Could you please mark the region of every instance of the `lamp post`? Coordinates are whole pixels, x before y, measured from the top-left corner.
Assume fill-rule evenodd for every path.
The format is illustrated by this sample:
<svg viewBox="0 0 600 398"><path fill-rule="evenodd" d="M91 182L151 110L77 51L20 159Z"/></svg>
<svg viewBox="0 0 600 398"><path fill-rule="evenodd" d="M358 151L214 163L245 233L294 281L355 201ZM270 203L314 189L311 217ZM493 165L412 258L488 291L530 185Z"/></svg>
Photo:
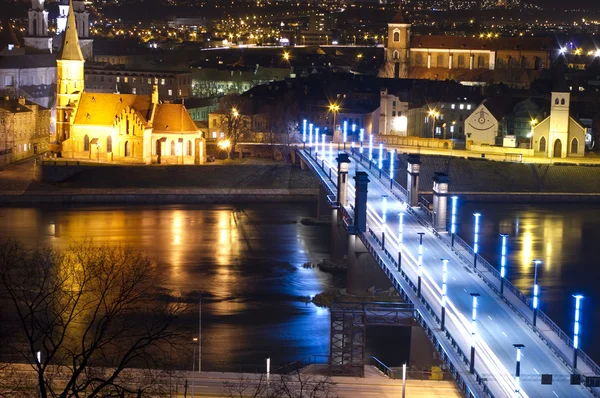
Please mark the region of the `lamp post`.
<svg viewBox="0 0 600 398"><path fill-rule="evenodd" d="M580 312L581 300L585 297L582 295L573 295L576 301L575 304L575 315L574 330L573 347L574 351L573 356L573 368L577 370L577 361L579 345L580 320Z"/></svg>
<svg viewBox="0 0 600 398"><path fill-rule="evenodd" d="M319 158L318 157L319 147L320 140L319 129L318 127L315 127L315 159Z"/></svg>
<svg viewBox="0 0 600 398"><path fill-rule="evenodd" d="M382 245L382 250L385 250L385 229L387 218L387 195L382 195L382 227L381 225L382 231L382 240L381 247Z"/></svg>
<svg viewBox="0 0 600 398"><path fill-rule="evenodd" d="M538 122L535 118L530 121L531 126L531 130L528 136L530 138L529 143L529 149L532 149L532 138L534 134L534 128Z"/></svg>
<svg viewBox="0 0 600 398"><path fill-rule="evenodd" d="M421 290L422 268L423 246L423 238L424 232L418 232L419 238L418 259L418 281L417 290L418 296L420 299L421 295Z"/></svg>
<svg viewBox="0 0 600 398"><path fill-rule="evenodd" d="M363 152L363 144L364 134L364 130L365 129L361 128L359 134L360 148L360 152L361 156ZM362 161L362 156L361 158L361 163Z"/></svg>
<svg viewBox="0 0 600 398"><path fill-rule="evenodd" d="M401 248L402 250L403 238L403 219L404 213L400 212L398 213L399 219L399 223L398 240L399 244L398 259L398 270L400 271L401 267L402 257Z"/></svg>
<svg viewBox="0 0 600 398"><path fill-rule="evenodd" d="M445 329L445 321L447 286L447 267L448 259L441 259L442 263L442 298L441 321L441 330L444 331Z"/></svg>
<svg viewBox="0 0 600 398"><path fill-rule="evenodd" d="M379 179L380 177L381 179L381 173L383 162L383 143L380 143L379 146L379 153L378 166L380 173Z"/></svg>
<svg viewBox="0 0 600 398"><path fill-rule="evenodd" d="M356 138L356 124L353 123L351 126L352 136L352 141L354 142Z"/></svg>
<svg viewBox="0 0 600 398"><path fill-rule="evenodd" d="M390 179L390 189L391 191L393 187L394 175L394 164L395 154L395 150L391 150L389 151L390 155L390 175L389 173Z"/></svg>
<svg viewBox="0 0 600 398"><path fill-rule="evenodd" d="M452 196L451 199L452 199L451 220L451 247L454 247L454 242L456 231L456 221L457 203L458 197L456 196Z"/></svg>
<svg viewBox="0 0 600 398"><path fill-rule="evenodd" d="M471 328L472 326L471 334L472 338L471 343L471 351L470 370L471 375L474 373L475 351L475 342L476 330L477 308L477 298L481 295L478 293L469 293L472 297L472 321Z"/></svg>
<svg viewBox="0 0 600 398"><path fill-rule="evenodd" d="M373 146L373 134L370 134L369 137L369 162L371 163L373 158L372 154Z"/></svg>
<svg viewBox="0 0 600 398"><path fill-rule="evenodd" d="M429 115L432 119L432 137L430 138L435 138L435 123L436 119L439 115L439 112L435 111L435 109L431 109L430 111L429 109Z"/></svg>
<svg viewBox="0 0 600 398"><path fill-rule="evenodd" d="M525 346L522 344L513 344L513 345L517 350L516 362L515 381L515 392L518 396L519 395L520 389L520 373L521 351Z"/></svg>
<svg viewBox="0 0 600 398"><path fill-rule="evenodd" d="M474 239L473 252L474 250L474 268L478 267L477 266L477 257L479 246L479 217L482 215L479 213L473 213L474 219L475 217Z"/></svg>
<svg viewBox="0 0 600 398"><path fill-rule="evenodd" d="M343 138L344 150L346 150L347 134L347 122L348 121L344 120L343 125Z"/></svg>
<svg viewBox="0 0 600 398"><path fill-rule="evenodd" d="M503 295L504 287L505 271L506 259L506 243L508 235L506 234L500 234L502 238L501 257L501 266L500 277L501 275L500 283L501 281L500 287L500 291L501 295Z"/></svg>
<svg viewBox="0 0 600 398"><path fill-rule="evenodd" d="M335 136L336 128L336 113L340 110L339 105L338 105L334 103L329 105L329 109L333 114L333 130Z"/></svg>
<svg viewBox="0 0 600 398"><path fill-rule="evenodd" d="M324 158L326 154L326 146L325 144L326 134L323 133L322 136L322 157Z"/></svg>
<svg viewBox="0 0 600 398"><path fill-rule="evenodd" d="M302 140L304 144L304 146L306 145L307 135L307 121L305 118L303 121L303 136Z"/></svg>
<svg viewBox="0 0 600 398"><path fill-rule="evenodd" d="M533 262L535 266L534 275L533 298L533 325L535 328L537 321L537 315L539 303L539 297L538 299L539 294L538 275L538 267L542 262L542 261L538 259L533 261Z"/></svg>
<svg viewBox="0 0 600 398"><path fill-rule="evenodd" d="M312 147L313 135L313 125L311 122L309 125L309 147Z"/></svg>

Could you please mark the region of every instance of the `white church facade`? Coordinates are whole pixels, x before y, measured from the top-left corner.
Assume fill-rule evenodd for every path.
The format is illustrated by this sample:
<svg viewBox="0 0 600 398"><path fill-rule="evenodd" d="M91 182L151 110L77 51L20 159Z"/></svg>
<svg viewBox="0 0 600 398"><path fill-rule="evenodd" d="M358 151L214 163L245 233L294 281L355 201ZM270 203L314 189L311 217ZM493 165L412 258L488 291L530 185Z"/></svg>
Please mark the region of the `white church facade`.
<svg viewBox="0 0 600 398"><path fill-rule="evenodd" d="M553 90L551 100L550 116L543 120L533 128L533 141L532 145L536 155L552 158L561 158L583 156L585 151L585 144L586 128L570 115L570 90L566 83L562 82L557 85Z"/></svg>

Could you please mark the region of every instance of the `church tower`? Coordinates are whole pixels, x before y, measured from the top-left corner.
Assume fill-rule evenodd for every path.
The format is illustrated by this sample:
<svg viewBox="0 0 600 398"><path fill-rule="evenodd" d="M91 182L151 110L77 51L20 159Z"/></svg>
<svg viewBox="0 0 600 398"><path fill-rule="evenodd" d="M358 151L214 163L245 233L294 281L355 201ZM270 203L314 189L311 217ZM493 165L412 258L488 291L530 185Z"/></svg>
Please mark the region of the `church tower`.
<svg viewBox="0 0 600 398"><path fill-rule="evenodd" d="M56 88L57 92L56 101L56 132L58 141L62 142L70 137L70 130L73 114L79 101L80 96L84 89L84 58L80 49L72 3L69 3L69 12L65 29L62 46L57 57L57 79Z"/></svg>
<svg viewBox="0 0 600 398"><path fill-rule="evenodd" d="M90 36L89 12L87 10L83 1L73 0L72 3L72 9L74 13L79 41L80 47L85 60L93 60L93 40ZM61 34L65 31L69 14L71 9L71 2L68 0L62 0L59 4L59 14L56 20L57 28L57 33Z"/></svg>
<svg viewBox="0 0 600 398"><path fill-rule="evenodd" d="M551 104L548 148L550 157L566 157L568 148L569 138L570 110L570 88L564 80L553 88L551 96Z"/></svg>
<svg viewBox="0 0 600 398"><path fill-rule="evenodd" d="M28 24L27 35L24 39L25 46L36 48L42 50L52 51L52 39L49 35L48 26L48 11L45 10L44 5L44 0L32 0L32 6L28 13Z"/></svg>
<svg viewBox="0 0 600 398"><path fill-rule="evenodd" d="M401 2L400 6L396 14L388 25L388 36L386 52L386 61L393 69L393 78L407 78L408 74L410 54L410 29L411 25L406 21L402 12Z"/></svg>

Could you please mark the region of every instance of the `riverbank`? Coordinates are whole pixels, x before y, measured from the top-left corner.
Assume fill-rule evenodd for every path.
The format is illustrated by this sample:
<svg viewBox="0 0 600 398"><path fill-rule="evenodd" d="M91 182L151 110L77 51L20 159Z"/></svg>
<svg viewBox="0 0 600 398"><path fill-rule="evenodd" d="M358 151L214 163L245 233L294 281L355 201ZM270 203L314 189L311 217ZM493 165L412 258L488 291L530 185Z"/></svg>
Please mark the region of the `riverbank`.
<svg viewBox="0 0 600 398"><path fill-rule="evenodd" d="M59 182L34 181L34 161L29 161L7 167L0 172L0 204L75 203L228 203L314 201L318 193L318 183L316 178L311 172L289 164L267 160L254 160L250 159L226 165L178 166L142 166L96 165L77 166L77 172ZM68 166L60 165L56 166L48 165L46 172L57 175Z"/></svg>

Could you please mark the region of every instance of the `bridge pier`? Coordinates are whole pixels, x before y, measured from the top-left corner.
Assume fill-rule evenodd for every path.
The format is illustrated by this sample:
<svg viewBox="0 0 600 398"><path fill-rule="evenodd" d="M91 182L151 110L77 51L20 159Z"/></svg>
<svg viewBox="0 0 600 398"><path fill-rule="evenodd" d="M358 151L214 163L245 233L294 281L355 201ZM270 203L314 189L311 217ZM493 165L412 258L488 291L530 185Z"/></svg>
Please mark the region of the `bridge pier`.
<svg viewBox="0 0 600 398"><path fill-rule="evenodd" d="M433 184L433 227L438 231L447 231L447 209L448 189L449 179L447 174L439 172L435 172L432 178Z"/></svg>
<svg viewBox="0 0 600 398"><path fill-rule="evenodd" d="M421 164L419 155L411 154L407 158L407 182L408 202L409 206L414 207L418 206L419 198L419 186L420 164Z"/></svg>
<svg viewBox="0 0 600 398"><path fill-rule="evenodd" d="M302 159L304 158L300 157L300 164L301 170L303 170L307 169L307 167L306 162Z"/></svg>
<svg viewBox="0 0 600 398"><path fill-rule="evenodd" d="M331 261L335 263L342 263L348 260L348 235L346 231L342 217L340 213L339 209L332 209L331 238L331 248L330 253Z"/></svg>
<svg viewBox="0 0 600 398"><path fill-rule="evenodd" d="M297 160L297 151L294 149L290 151L291 162L292 164L296 164Z"/></svg>

